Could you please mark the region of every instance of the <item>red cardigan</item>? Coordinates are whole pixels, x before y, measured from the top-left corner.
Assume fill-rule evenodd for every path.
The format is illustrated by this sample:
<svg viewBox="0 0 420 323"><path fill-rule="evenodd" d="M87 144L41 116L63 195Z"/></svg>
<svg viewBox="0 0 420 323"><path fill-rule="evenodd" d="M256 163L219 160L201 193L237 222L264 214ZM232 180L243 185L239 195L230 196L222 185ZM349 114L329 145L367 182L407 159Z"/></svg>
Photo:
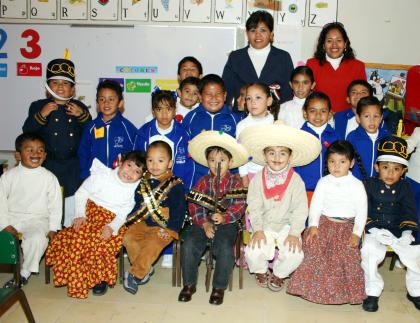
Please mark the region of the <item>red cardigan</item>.
<svg viewBox="0 0 420 323"><path fill-rule="evenodd" d="M349 59L341 62L337 70L334 70L330 63L327 61L321 66L316 58L311 58L307 61L306 65L312 69L313 71L316 84L314 90L326 93L330 98L333 112L338 112L350 108L350 106L346 99L347 97L347 86L354 80L361 79L366 80L365 64L357 59Z"/></svg>

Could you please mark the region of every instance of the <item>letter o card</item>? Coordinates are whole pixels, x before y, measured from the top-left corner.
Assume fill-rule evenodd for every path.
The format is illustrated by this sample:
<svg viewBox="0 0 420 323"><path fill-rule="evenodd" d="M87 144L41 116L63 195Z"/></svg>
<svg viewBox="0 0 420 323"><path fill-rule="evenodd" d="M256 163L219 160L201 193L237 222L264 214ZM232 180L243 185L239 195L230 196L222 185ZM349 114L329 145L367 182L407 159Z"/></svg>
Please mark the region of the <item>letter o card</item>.
<svg viewBox="0 0 420 323"><path fill-rule="evenodd" d="M30 3L30 18L33 19L40 19L53 20L57 19L57 1L51 0L31 0Z"/></svg>

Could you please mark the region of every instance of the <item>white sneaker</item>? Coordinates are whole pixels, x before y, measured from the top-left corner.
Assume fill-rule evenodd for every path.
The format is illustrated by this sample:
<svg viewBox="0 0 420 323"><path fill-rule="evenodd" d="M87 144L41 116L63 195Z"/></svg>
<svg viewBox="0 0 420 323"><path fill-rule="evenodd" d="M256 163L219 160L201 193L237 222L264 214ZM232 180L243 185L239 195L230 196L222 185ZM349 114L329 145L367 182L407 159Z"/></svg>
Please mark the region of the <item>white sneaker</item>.
<svg viewBox="0 0 420 323"><path fill-rule="evenodd" d="M173 266L173 255L168 254L164 254L163 257L161 265L162 268L172 268Z"/></svg>

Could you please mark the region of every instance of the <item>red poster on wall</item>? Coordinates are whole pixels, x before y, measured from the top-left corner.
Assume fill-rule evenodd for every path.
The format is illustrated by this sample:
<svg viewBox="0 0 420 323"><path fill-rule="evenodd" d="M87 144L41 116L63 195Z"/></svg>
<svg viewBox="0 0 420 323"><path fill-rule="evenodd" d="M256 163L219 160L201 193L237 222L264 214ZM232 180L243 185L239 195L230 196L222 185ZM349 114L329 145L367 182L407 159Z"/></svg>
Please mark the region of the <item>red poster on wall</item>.
<svg viewBox="0 0 420 323"><path fill-rule="evenodd" d="M42 65L43 64L39 63L18 62L17 63L17 76L42 76Z"/></svg>

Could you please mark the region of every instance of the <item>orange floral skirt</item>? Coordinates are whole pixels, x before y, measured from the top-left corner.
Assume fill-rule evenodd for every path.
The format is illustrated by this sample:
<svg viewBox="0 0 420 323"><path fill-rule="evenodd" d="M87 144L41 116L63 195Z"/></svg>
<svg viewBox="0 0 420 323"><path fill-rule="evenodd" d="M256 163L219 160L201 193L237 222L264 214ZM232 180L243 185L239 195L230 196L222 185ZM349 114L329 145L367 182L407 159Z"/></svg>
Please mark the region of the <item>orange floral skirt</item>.
<svg viewBox="0 0 420 323"><path fill-rule="evenodd" d="M95 204L92 200L88 200L86 207L86 223L76 232L72 226L59 232L49 246L46 253L46 264L53 267L54 277L53 281L55 286L63 286L67 285L68 291L68 296L76 298L87 298L89 290L96 285L104 281L109 285L115 285L117 277L117 261L116 257L122 246L122 238L126 228L122 227L117 236L113 236L107 240L100 239L102 228L114 219L115 214L104 208Z"/></svg>

